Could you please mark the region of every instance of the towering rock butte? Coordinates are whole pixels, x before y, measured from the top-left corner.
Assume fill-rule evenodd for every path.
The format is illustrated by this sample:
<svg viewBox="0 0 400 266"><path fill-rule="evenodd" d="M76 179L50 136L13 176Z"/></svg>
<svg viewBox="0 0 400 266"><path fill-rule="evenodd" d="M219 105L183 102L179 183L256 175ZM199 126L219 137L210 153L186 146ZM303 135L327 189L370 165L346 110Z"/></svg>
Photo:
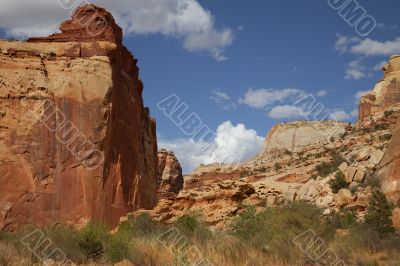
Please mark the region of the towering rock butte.
<svg viewBox="0 0 400 266"><path fill-rule="evenodd" d="M11 230L21 225L30 223L41 224L57 222L79 225L93 219L106 221L111 225L117 224L120 216L140 208L153 208L157 201L157 149L155 120L149 116L149 110L143 106L142 92L143 85L138 75L137 61L122 44L122 30L115 22L111 14L104 9L92 4L77 8L72 19L61 24L61 32L42 38L31 38L26 42L0 41L0 230Z"/></svg>
<svg viewBox="0 0 400 266"><path fill-rule="evenodd" d="M174 199L178 194L181 189L182 191L184 181L183 178L181 165L180 164L173 152L169 152L162 148L158 153L158 170L157 189L158 187L157 193L158 199L166 199L170 198Z"/></svg>
<svg viewBox="0 0 400 266"><path fill-rule="evenodd" d="M388 63L383 67L384 75L383 79L379 82L376 85L372 91L361 98L359 108L359 120L361 121L368 117L379 113L383 113L387 108L391 106L400 104L400 55L395 55L390 58Z"/></svg>

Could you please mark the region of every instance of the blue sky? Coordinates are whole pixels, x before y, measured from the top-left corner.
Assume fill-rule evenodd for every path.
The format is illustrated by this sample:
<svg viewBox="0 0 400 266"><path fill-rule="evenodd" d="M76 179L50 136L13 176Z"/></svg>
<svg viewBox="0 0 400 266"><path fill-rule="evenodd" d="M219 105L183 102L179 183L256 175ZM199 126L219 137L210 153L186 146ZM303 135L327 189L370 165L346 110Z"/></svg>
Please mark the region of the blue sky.
<svg viewBox="0 0 400 266"><path fill-rule="evenodd" d="M290 106L299 98L311 92L338 119L351 122L355 120L356 96L359 92L371 90L383 74L379 67L391 54L400 53L400 28L396 14L400 7L400 2L395 0L369 1L357 1L377 23L376 28L366 37L361 36L329 5L327 0L264 0L242 1L151 0L111 1L99 0L94 2L111 10L126 32L124 43L139 60L140 74L145 86L143 95L146 105L150 107L152 116L156 118L160 145L174 150L184 167L184 171L188 172L201 162L219 161L199 147L198 141L193 141L157 107L157 103L174 93L188 105L188 113L196 113L209 128L215 132L216 144L228 151L237 152L241 160L252 156L259 150L262 140L272 126L281 121L304 119L299 111ZM21 5L35 5L30 1L23 0L17 1L5 0L3 11L0 11L0 20L3 30L2 36L22 38L30 32L37 35L51 31L58 22L68 17L68 12L52 1L44 0L34 6L21 10ZM27 15L28 10L35 15ZM23 17L22 21L14 17Z"/></svg>

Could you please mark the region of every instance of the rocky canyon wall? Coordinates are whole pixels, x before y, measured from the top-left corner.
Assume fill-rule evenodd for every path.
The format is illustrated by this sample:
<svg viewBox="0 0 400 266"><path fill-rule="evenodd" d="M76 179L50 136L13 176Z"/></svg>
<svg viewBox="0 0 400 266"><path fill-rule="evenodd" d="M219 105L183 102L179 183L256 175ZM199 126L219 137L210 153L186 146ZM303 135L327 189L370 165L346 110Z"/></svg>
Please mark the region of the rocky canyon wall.
<svg viewBox="0 0 400 266"><path fill-rule="evenodd" d="M120 216L140 208L153 208L157 201L157 148L155 120L150 117L148 109L144 107L142 96L143 85L139 77L137 61L122 44L122 31L110 13L94 5L87 5L77 9L72 18L60 25L61 32L47 37L30 39L26 42L14 41L0 41L0 230L11 230L23 224L42 224L57 222L76 225L84 224L90 220L104 220L111 225L117 224ZM81 24L92 17L105 23L100 29L98 24Z"/></svg>
<svg viewBox="0 0 400 266"><path fill-rule="evenodd" d="M392 201L396 202L400 201L400 118L397 123L396 128L393 134L383 159L378 168L376 175L381 179L382 183L381 185L382 191L390 197Z"/></svg>
<svg viewBox="0 0 400 266"><path fill-rule="evenodd" d="M390 58L388 63L383 67L384 75L383 79L377 83L372 91L361 98L359 108L359 120L361 121L368 117L379 113L383 113L387 108L391 106L400 104L400 55L395 55Z"/></svg>

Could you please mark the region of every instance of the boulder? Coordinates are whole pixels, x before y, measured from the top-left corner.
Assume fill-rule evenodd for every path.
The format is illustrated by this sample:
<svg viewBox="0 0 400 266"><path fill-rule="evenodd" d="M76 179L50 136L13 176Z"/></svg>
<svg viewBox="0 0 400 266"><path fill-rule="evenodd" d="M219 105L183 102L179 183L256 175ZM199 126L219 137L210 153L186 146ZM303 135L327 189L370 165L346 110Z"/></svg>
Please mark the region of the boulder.
<svg viewBox="0 0 400 266"><path fill-rule="evenodd" d="M369 160L370 163L374 165L375 165L379 164L382 160L384 156L384 152L378 149L377 149L373 151Z"/></svg>
<svg viewBox="0 0 400 266"><path fill-rule="evenodd" d="M360 185L356 182L354 181L349 184L349 188L352 192L353 191Z"/></svg>
<svg viewBox="0 0 400 266"><path fill-rule="evenodd" d="M352 194L350 190L346 189L340 189L336 195L335 196L335 202L341 207L342 207L351 203L353 200Z"/></svg>
<svg viewBox="0 0 400 266"><path fill-rule="evenodd" d="M346 178L348 176L348 172L347 171L349 166L348 166L347 162L343 162L339 167L339 169Z"/></svg>
<svg viewBox="0 0 400 266"><path fill-rule="evenodd" d="M356 182L361 183L364 181L365 176L365 172L362 170L361 169L357 169L356 173L353 180Z"/></svg>
<svg viewBox="0 0 400 266"><path fill-rule="evenodd" d="M370 158L371 154L370 153L370 148L367 147L365 148L356 156L356 160L359 162L364 161Z"/></svg>
<svg viewBox="0 0 400 266"><path fill-rule="evenodd" d="M349 167L348 166L347 172L347 176L346 174L345 179L347 183L351 183L354 179L354 177L358 169L355 167L351 167L353 166Z"/></svg>

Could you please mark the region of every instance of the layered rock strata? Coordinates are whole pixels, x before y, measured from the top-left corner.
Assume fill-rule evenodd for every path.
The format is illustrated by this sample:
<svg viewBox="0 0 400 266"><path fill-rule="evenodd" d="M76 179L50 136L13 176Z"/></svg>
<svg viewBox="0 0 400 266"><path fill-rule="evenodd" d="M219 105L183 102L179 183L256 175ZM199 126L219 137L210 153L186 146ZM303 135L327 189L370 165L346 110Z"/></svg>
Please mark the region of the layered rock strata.
<svg viewBox="0 0 400 266"><path fill-rule="evenodd" d="M72 19L61 24L61 32L47 37L30 39L26 42L0 41L0 229L11 230L23 224L69 223L75 225L84 224L90 220L104 220L114 226L121 216L140 208L151 208L156 204L157 158L156 124L143 104L142 93L143 85L139 77L137 61L122 44L122 31L110 13L94 5L87 5L77 9Z"/></svg>
<svg viewBox="0 0 400 266"><path fill-rule="evenodd" d="M178 160L173 152L169 152L162 148L158 153L158 166L157 193L158 199L162 199L175 198L182 189L183 187L184 179L183 181L182 169Z"/></svg>
<svg viewBox="0 0 400 266"><path fill-rule="evenodd" d="M373 90L369 93L363 96L360 101L359 110L359 120L361 121L370 116L377 114L382 113L390 107L394 105L400 104L400 55L395 55L390 58L388 63L383 67L384 75L383 79L377 83Z"/></svg>

